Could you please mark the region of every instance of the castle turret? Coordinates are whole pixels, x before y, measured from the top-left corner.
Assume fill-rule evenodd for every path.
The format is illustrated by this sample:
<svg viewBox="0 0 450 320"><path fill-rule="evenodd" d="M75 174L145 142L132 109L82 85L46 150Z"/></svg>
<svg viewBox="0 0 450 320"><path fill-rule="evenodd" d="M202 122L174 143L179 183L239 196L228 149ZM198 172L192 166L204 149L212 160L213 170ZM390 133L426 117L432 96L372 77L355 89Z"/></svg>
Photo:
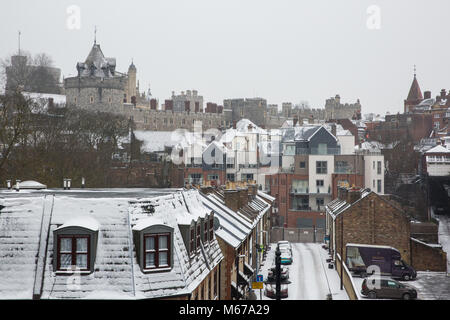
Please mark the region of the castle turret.
<svg viewBox="0 0 450 320"><path fill-rule="evenodd" d="M137 94L136 90L137 86L136 80L137 76L137 70L133 62L132 62L128 69L128 82L126 90L126 101L129 103L134 103L136 100Z"/></svg>

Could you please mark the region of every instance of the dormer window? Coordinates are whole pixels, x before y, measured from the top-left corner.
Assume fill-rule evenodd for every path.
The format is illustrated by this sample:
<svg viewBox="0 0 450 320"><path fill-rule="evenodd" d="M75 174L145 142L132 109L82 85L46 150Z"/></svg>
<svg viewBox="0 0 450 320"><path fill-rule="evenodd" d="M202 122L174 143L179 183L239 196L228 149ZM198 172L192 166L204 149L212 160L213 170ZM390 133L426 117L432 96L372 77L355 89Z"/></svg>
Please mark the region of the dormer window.
<svg viewBox="0 0 450 320"><path fill-rule="evenodd" d="M206 216L203 223L203 241L205 244L208 243L208 236L209 232L208 223L208 219Z"/></svg>
<svg viewBox="0 0 450 320"><path fill-rule="evenodd" d="M199 220L196 226L196 249L198 250L200 248L201 244L201 223Z"/></svg>
<svg viewBox="0 0 450 320"><path fill-rule="evenodd" d="M136 248L136 253L139 264L143 272L148 272L165 270L169 271L172 267L173 241L173 228L169 227L162 221L155 219L149 218L141 221L135 226L133 228L133 237Z"/></svg>
<svg viewBox="0 0 450 320"><path fill-rule="evenodd" d="M214 230L214 217L212 213L209 217L209 241L212 241L213 240Z"/></svg>
<svg viewBox="0 0 450 320"><path fill-rule="evenodd" d="M189 246L191 247L189 248L191 256L195 251L195 227L193 226L191 226L190 233Z"/></svg>
<svg viewBox="0 0 450 320"><path fill-rule="evenodd" d="M144 249L145 255L144 259L145 263L144 268L147 269L165 268L171 266L170 257L171 257L170 234L166 233L167 234L144 234Z"/></svg>
<svg viewBox="0 0 450 320"><path fill-rule="evenodd" d="M90 217L81 217L68 221L54 230L54 257L53 261L54 271L59 272L70 272L77 271L92 272L95 261L99 226L97 222Z"/></svg>

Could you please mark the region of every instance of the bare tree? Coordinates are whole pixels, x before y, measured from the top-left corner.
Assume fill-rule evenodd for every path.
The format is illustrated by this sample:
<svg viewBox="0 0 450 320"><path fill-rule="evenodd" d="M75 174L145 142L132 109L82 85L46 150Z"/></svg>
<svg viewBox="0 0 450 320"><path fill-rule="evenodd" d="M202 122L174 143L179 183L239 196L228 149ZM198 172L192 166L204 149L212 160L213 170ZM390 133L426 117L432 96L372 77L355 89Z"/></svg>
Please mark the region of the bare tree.
<svg viewBox="0 0 450 320"><path fill-rule="evenodd" d="M13 92L15 93L2 95L0 97L0 151L1 155L0 162L0 173L5 165L14 149L22 140L26 139L28 133L29 133L31 118L34 106L34 103L30 100L26 98L19 92Z"/></svg>
<svg viewBox="0 0 450 320"><path fill-rule="evenodd" d="M21 52L21 55L13 55L5 59L0 60L0 71L1 77L5 85L7 91L14 91L18 89L25 91L45 93L60 93L59 79L60 75L59 69L53 68L53 60L48 54L44 53L37 54L33 57L27 52Z"/></svg>

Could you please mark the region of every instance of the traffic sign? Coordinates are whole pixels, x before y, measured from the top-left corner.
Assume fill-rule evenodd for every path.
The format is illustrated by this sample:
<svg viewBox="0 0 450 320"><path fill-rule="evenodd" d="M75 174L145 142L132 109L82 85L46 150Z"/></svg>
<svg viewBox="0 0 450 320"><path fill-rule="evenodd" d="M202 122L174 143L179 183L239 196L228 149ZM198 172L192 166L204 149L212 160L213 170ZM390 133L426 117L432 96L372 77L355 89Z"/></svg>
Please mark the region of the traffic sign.
<svg viewBox="0 0 450 320"><path fill-rule="evenodd" d="M263 275L257 275L256 278L256 282L263 282Z"/></svg>
<svg viewBox="0 0 450 320"><path fill-rule="evenodd" d="M252 289L263 289L263 282L252 282Z"/></svg>

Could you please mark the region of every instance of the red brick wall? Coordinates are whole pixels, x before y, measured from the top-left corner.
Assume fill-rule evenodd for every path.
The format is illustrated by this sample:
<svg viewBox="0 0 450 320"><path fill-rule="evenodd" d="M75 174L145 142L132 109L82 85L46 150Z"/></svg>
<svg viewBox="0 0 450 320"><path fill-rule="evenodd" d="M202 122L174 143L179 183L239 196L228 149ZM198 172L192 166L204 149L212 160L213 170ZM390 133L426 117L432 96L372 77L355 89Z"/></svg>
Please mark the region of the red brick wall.
<svg viewBox="0 0 450 320"><path fill-rule="evenodd" d="M336 249L339 254L341 251L341 220L344 216L344 234L343 238L344 246L343 254L345 259L345 245L348 243L355 243L392 246L400 251L402 258L405 262L410 263L410 226L409 221L403 211L393 206L384 200L379 196L372 192L372 193L354 204L336 219Z"/></svg>
<svg viewBox="0 0 450 320"><path fill-rule="evenodd" d="M447 254L440 248L434 248L420 243L416 241L411 240L411 247L412 265L416 270L421 271L430 271L447 272Z"/></svg>

